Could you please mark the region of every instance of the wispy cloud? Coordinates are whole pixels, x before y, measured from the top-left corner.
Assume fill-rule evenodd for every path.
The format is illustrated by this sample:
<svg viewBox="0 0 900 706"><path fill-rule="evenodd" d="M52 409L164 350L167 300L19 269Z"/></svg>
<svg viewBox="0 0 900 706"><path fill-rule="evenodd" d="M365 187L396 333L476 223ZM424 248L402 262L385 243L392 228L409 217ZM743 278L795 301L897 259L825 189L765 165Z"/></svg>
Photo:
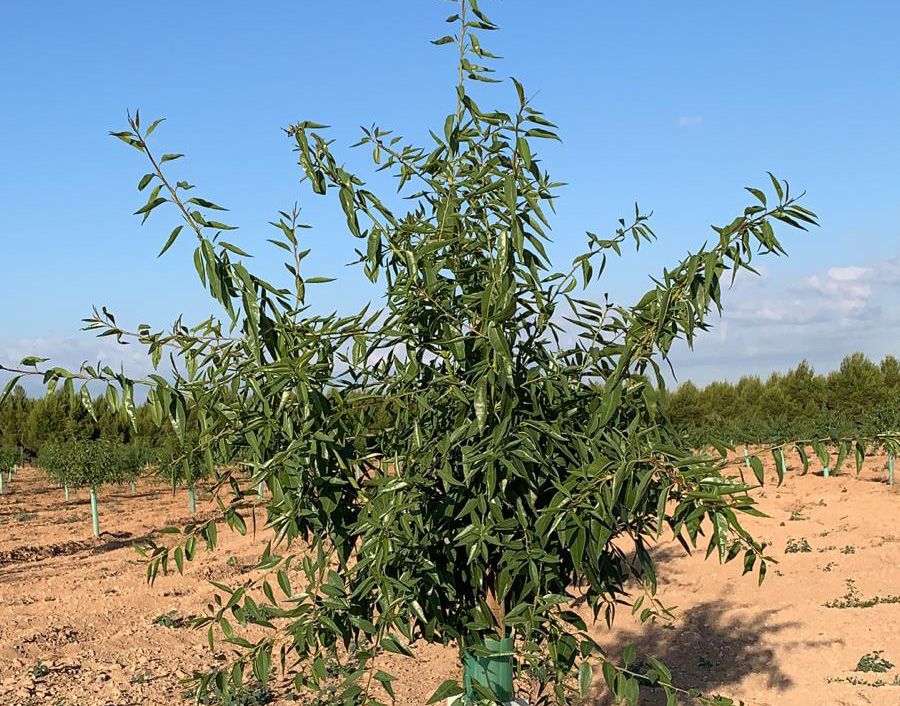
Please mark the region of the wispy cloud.
<svg viewBox="0 0 900 706"><path fill-rule="evenodd" d="M145 347L136 345L121 345L109 337L101 338L86 333L79 335L56 337L23 338L11 340L0 340L0 363L16 366L22 358L33 355L50 359L47 364L72 370L76 370L85 362L92 365L108 366L117 371L124 369L125 373L131 377L142 377L152 371L152 365ZM43 388L39 377L23 379L21 383L30 394L39 394ZM10 375L0 372L0 383L4 382Z"/></svg>
<svg viewBox="0 0 900 706"><path fill-rule="evenodd" d="M760 276L739 276L734 286L724 292L725 313L711 331L699 337L693 352L682 346L672 354L679 380L692 379L701 383L716 379L734 379L745 373L762 374L791 367L805 357L822 371L836 366L845 354L859 350L875 359L900 350L900 261L899 257L872 264L832 267L819 272L811 272L792 282L780 282L765 269L760 269ZM144 347L133 345L121 346L111 339L82 334L77 336L0 340L0 362L15 364L28 354L51 358L52 364L76 369L84 362L105 364L117 370L122 367L132 377L144 376L152 370ZM41 392L40 380L34 379L25 385L32 395Z"/></svg>
<svg viewBox="0 0 900 706"><path fill-rule="evenodd" d="M678 117L677 126L680 128L686 128L699 125L703 123L703 117L699 115L686 115Z"/></svg>
<svg viewBox="0 0 900 706"><path fill-rule="evenodd" d="M793 366L804 358L823 369L831 369L848 353L859 350L874 358L900 351L900 299L897 295L900 288L900 256L877 264L835 267L809 274L792 283L779 283L764 269L759 277L739 277L734 287L724 293L725 312L713 331L699 339L694 351L680 350L674 357L679 378L706 382L712 379L733 378L745 373L760 374Z"/></svg>

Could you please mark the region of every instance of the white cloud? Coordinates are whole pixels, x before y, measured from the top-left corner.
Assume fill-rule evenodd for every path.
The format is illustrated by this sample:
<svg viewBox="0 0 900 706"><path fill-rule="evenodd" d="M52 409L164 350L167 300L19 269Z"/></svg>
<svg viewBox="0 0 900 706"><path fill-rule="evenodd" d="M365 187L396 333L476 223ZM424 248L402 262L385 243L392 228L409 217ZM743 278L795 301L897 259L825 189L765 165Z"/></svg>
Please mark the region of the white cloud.
<svg viewBox="0 0 900 706"><path fill-rule="evenodd" d="M820 272L812 272L793 282L780 282L765 269L760 269L760 276L741 274L732 287L723 293L724 315L720 320L711 320L714 329L699 336L693 352L681 347L672 353L678 380L692 379L700 383L715 379L734 379L746 373L763 374L792 367L805 357L822 371L836 367L842 357L850 352L861 351L876 359L888 353L900 354L900 260L899 256L875 264L832 267ZM120 346L112 338L100 338L84 333L77 336L0 340L0 363L14 364L27 355L50 357L52 364L77 369L83 362L107 364L117 370L122 366L131 377L140 377L152 371L145 347L134 345ZM27 388L32 395L41 392L40 379L28 381ZM6 378L0 372L0 385Z"/></svg>
<svg viewBox="0 0 900 706"><path fill-rule="evenodd" d="M141 377L153 371L151 362L144 346L119 344L111 337L99 338L87 333L73 336L55 337L22 338L13 340L0 340L0 363L17 368L21 358L32 355L51 359L45 365L59 366L71 370L76 370L84 363L91 365L108 366L117 371L124 369L125 373L131 377ZM30 394L39 394L42 389L41 379L36 377L22 379L21 383ZM5 373L0 373L0 384L10 376Z"/></svg>
<svg viewBox="0 0 900 706"><path fill-rule="evenodd" d="M823 370L836 366L844 355L859 350L876 359L886 354L900 352L900 309L896 289L900 284L900 257L875 264L835 267L812 273L793 283L779 283L764 269L759 277L740 275L734 287L723 294L724 314L713 331L699 339L694 351L680 350L674 357L679 379L693 379L699 382L725 378L733 379L747 373L763 374L792 367L805 358Z"/></svg>
<svg viewBox="0 0 900 706"><path fill-rule="evenodd" d="M685 115L678 118L677 124L679 128L684 128L696 126L702 124L703 120L703 117L699 115Z"/></svg>

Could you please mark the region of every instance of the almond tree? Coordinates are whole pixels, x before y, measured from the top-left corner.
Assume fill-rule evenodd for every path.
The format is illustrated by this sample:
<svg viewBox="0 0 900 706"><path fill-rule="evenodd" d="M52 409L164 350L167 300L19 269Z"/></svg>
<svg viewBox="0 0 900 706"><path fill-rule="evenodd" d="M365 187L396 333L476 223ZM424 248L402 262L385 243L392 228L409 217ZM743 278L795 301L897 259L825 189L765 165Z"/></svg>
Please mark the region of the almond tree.
<svg viewBox="0 0 900 706"><path fill-rule="evenodd" d="M722 288L758 256L784 254L775 226L802 228L816 220L784 183L772 177L766 191L750 188L751 205L713 232L706 244L659 274L635 304L619 304L595 293L605 271L628 246L640 247L655 239L646 214L637 207L604 237L589 231L584 252L567 267L555 268L546 250L557 187L538 154L540 142L557 139L556 127L513 79L511 110L487 108L471 86L495 82L482 35L496 28L474 0L459 0L452 33L433 42L456 47L458 72L454 109L424 147L376 125L363 131L358 144L370 153L373 170L392 173L405 200L379 196L336 153L323 125L304 120L287 129L310 190L339 204L349 236L357 239L361 273L383 287L384 306L349 314L315 315L307 306L309 290L325 278L306 276L298 210L279 212L272 243L283 252L290 281L272 284L249 270L245 251L227 239L223 208L168 172L180 153L159 153L151 140L161 121L144 124L136 113L116 136L142 154L150 167L137 186L150 195L137 213L145 220L164 205L181 218L161 248L164 253L184 234L195 240L193 258L201 283L222 311L192 327L179 320L168 330L127 329L104 307L87 319L87 329L146 345L154 365L167 353L177 362L171 378L158 374L137 382L108 368L46 369L34 358L20 369L73 391L80 380L106 382L120 408L133 415L134 386L144 384L159 423L171 423L184 444L190 414L201 430L193 448L212 471L214 458L242 458L241 468L217 469L216 488L224 507L221 517L187 526L177 544L147 545L149 579L195 555L198 539L214 547L220 521L242 532L253 486L265 483L271 541L260 559L263 579L226 590L201 620L212 646L220 639L241 651L235 662L198 679L197 696L238 692L252 675L261 683L284 674L307 703L378 704L392 698L394 677L378 665L384 651L413 656L420 642L456 645L465 676L439 685L432 700L463 694L470 700L508 701L516 686L534 704L569 703L586 695L597 662L615 695L636 704L640 684L655 684L674 701L680 692L666 667L650 655L637 666L630 651L621 665L609 661L589 633L586 617L613 622L617 605L631 605L645 620L659 609L654 597L657 567L648 549L665 534L691 548L703 540L709 553L765 576L765 548L742 528L741 515L756 512L748 490L719 455L697 455L674 430L659 402L671 346L707 330L709 312L720 310ZM250 641L244 626L260 627L268 634Z"/></svg>
<svg viewBox="0 0 900 706"><path fill-rule="evenodd" d="M195 435L187 434L181 443L169 445L159 450L157 462L159 472L172 484L173 492L178 485L182 484L186 487L188 495L188 505L191 513L196 513L196 493L195 484L197 480L202 479L209 475L209 469L204 461L203 454L199 447L198 440Z"/></svg>
<svg viewBox="0 0 900 706"><path fill-rule="evenodd" d="M81 488L88 488L91 508L92 530L95 537L100 537L98 490L103 484L120 482L134 476L138 468L137 457L121 444L105 441L70 440L45 444L39 455L39 462L52 480L65 488L65 496L68 501L70 487Z"/></svg>
<svg viewBox="0 0 900 706"><path fill-rule="evenodd" d="M0 495L5 492L3 473L7 474L6 480L11 481L13 471L21 459L21 452L16 446L2 445L0 448Z"/></svg>

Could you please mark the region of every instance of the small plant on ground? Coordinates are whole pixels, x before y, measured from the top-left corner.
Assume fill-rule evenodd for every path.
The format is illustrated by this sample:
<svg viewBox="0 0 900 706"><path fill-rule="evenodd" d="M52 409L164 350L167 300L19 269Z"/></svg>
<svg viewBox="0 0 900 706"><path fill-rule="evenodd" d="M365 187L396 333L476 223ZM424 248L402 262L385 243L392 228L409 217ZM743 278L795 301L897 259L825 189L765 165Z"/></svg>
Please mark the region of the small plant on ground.
<svg viewBox="0 0 900 706"><path fill-rule="evenodd" d="M797 553L808 553L812 551L811 547L805 538L794 539L792 538L787 541L785 552L786 554Z"/></svg>
<svg viewBox="0 0 900 706"><path fill-rule="evenodd" d="M868 598L861 598L858 590L853 579L846 579L847 592L841 598L832 600L825 603L825 607L839 609L862 608L868 608L884 604L896 604L900 603L900 595L895 595L875 596Z"/></svg>
<svg viewBox="0 0 900 706"><path fill-rule="evenodd" d="M890 671L895 665L882 657L882 651L878 650L867 654L860 658L855 671L860 672L865 672L884 673Z"/></svg>
<svg viewBox="0 0 900 706"><path fill-rule="evenodd" d="M274 701L274 695L267 686L257 683L253 683L246 685L231 686L226 692L214 685L210 685L205 691L199 694L193 691L185 691L181 694L183 698L205 706L264 706Z"/></svg>
<svg viewBox="0 0 900 706"><path fill-rule="evenodd" d="M142 684L147 683L153 679L152 671L148 670L144 670L133 675L129 680L130 683L135 684Z"/></svg>
<svg viewBox="0 0 900 706"><path fill-rule="evenodd" d="M50 672L50 668L41 661L39 659L32 667L29 671L30 674L33 678L38 679L48 675Z"/></svg>
<svg viewBox="0 0 900 706"><path fill-rule="evenodd" d="M187 491L189 512L195 513L197 496L195 484L210 475L211 470L204 453L200 447L199 437L194 434L187 434L183 440L173 440L167 445L157 451L156 461L159 474L171 483L173 490L181 484Z"/></svg>
<svg viewBox="0 0 900 706"><path fill-rule="evenodd" d="M841 553L846 555L855 554L856 550L854 546L852 545L846 545L841 549Z"/></svg>
<svg viewBox="0 0 900 706"><path fill-rule="evenodd" d="M797 501L792 509L791 513L789 517L789 521L802 521L808 519L803 513L805 507L803 503L799 501Z"/></svg>
<svg viewBox="0 0 900 706"><path fill-rule="evenodd" d="M867 679L854 676L846 677L827 677L825 682L832 683L846 683L855 686L863 686L875 688L879 688L889 686L893 687L900 686L900 675L896 675L892 681L886 681L883 679Z"/></svg>
<svg viewBox="0 0 900 706"><path fill-rule="evenodd" d="M151 622L154 625L166 628L177 629L188 627L191 625L191 618L182 616L175 611L169 611L155 616Z"/></svg>

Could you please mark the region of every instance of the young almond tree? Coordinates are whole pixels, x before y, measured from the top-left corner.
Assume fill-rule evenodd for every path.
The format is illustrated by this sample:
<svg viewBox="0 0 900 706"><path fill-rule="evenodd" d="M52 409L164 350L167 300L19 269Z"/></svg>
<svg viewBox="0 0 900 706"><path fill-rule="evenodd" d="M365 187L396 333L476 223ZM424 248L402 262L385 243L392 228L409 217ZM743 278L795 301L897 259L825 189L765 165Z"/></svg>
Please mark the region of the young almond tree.
<svg viewBox="0 0 900 706"><path fill-rule="evenodd" d="M188 506L191 513L196 513L196 481L207 477L210 473L210 468L206 465L203 452L200 448L198 437L188 434L182 442L170 445L160 449L156 459L159 473L172 483L173 491L180 483L186 487L188 496Z"/></svg>
<svg viewBox="0 0 900 706"><path fill-rule="evenodd" d="M74 458L70 452L71 448L71 442L54 442L43 444L38 453L37 463L47 474L50 479L58 486L63 488L65 501L69 501L69 488L73 481Z"/></svg>
<svg viewBox="0 0 900 706"><path fill-rule="evenodd" d="M0 447L0 494L6 492L3 475L6 474L6 482L11 481L13 471L19 463L21 459L21 451L15 446L4 445Z"/></svg>
<svg viewBox="0 0 900 706"><path fill-rule="evenodd" d="M58 484L64 486L67 500L70 487L89 489L93 535L100 537L98 495L99 486L108 483L118 483L129 477L136 468L132 469L129 464L133 455L123 452L123 445L105 441L72 440L45 444L39 455L39 461L50 477Z"/></svg>
<svg viewBox="0 0 900 706"><path fill-rule="evenodd" d="M244 251L224 238L223 208L168 172L178 153L160 154L152 143L159 121L144 126L137 114L117 137L141 153L150 166L137 188L150 194L138 213L144 219L165 205L182 219L163 244L163 253L186 233L196 241L193 256L200 280L222 313L190 328L179 320L170 330L126 329L104 308L87 320L89 330L144 343L155 365L167 351L179 362L170 379L158 374L137 382L109 369L39 370L53 385L93 379L119 389L114 400L131 414L134 384L146 384L159 423L171 423L184 444L189 414L201 430L193 448L212 470L214 458L242 458L241 468L218 469L215 488L226 500L222 517L188 526L177 545L148 545L148 577L193 556L198 539L214 545L220 520L242 532L252 486L264 482L271 539L258 565L269 573L257 582L229 589L201 620L212 644L222 639L242 652L235 662L198 680L198 699L212 689L224 698L247 683L287 676L306 703L381 704L392 698L394 676L383 670L383 652L414 656L421 642L454 645L460 653L461 677L437 686L433 700L462 695L468 700L508 701L518 693L534 704L568 704L586 696L597 663L615 696L636 704L641 684L658 686L674 701L680 691L665 666L649 655L638 668L628 653L624 665L611 663L590 635L587 620L613 621L617 605L631 605L646 618L654 613L657 566L649 548L666 535L690 548L702 541L723 562L742 556L743 569L765 575L766 553L741 525L742 514L755 512L748 489L718 456L697 455L674 430L660 404L663 367L676 340L691 344L721 305L722 288L758 256L784 254L775 226L801 227L816 220L784 183L772 177L768 190L748 189L753 203L713 232L705 245L655 276L646 294L628 306L594 294L605 271L626 248L654 240L646 215L638 209L603 236L588 232L584 253L559 269L546 252L557 188L538 153L540 142L557 139L556 127L531 101L521 82L510 82L510 109L489 108L471 86L495 82L482 35L496 28L475 0L458 0L452 33L433 42L457 49L455 107L422 147L378 126L364 130L360 139L377 171L393 173L404 200L379 195L335 153L323 126L306 120L288 128L310 191L334 201L359 247L359 268L384 290L383 308L350 314L314 315L306 305L310 286L324 279L306 276L298 211L283 211L275 218L273 244L283 251L290 281L276 285L249 271ZM251 641L242 628L251 626L267 633Z"/></svg>

